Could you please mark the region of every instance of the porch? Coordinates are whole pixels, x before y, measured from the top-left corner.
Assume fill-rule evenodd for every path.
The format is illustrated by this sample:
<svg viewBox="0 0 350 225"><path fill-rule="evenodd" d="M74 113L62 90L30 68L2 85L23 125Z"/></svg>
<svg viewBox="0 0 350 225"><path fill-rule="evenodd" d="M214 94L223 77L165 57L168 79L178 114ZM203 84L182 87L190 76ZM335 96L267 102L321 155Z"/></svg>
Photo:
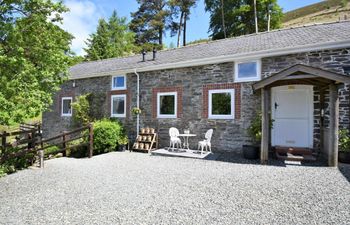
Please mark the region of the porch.
<svg viewBox="0 0 350 225"><path fill-rule="evenodd" d="M262 130L260 159L262 164L267 164L269 157L269 150L273 147L301 147L306 149L312 147L316 147L306 143L296 143L292 141L279 142L271 138L271 117L273 113L273 107L278 107L277 103L272 101L272 92L276 87L301 86L309 86L318 90L320 98L320 102L318 107L320 120L319 125L319 143L318 147L320 152L327 160L329 166L338 166L338 141L339 119L339 104L338 89L340 84L346 84L350 83L350 77L333 72L305 65L298 64L291 67L262 80L253 85L254 91L261 91ZM309 132L304 130L302 120L299 121L300 126L297 126L290 121L289 125L284 120L286 128L297 127L292 132L292 137L297 131L303 137ZM286 101L286 105L295 103L298 105L291 105L291 107L299 107L303 94L297 102L290 102ZM315 118L312 115L312 124ZM328 112L326 119L326 112Z"/></svg>

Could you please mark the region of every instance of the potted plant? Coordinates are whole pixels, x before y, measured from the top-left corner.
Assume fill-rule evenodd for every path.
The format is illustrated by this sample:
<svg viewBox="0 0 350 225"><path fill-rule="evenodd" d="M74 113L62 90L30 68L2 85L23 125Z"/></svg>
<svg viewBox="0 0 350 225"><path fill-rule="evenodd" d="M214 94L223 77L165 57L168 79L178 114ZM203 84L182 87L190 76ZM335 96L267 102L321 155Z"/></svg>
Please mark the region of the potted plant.
<svg viewBox="0 0 350 225"><path fill-rule="evenodd" d="M132 109L132 114L134 115L138 115L142 113L142 110L140 108L136 107L135 107L133 108Z"/></svg>
<svg viewBox="0 0 350 225"><path fill-rule="evenodd" d="M243 145L243 154L244 158L249 159L257 159L259 158L260 150L260 146L262 134L262 113L258 112L256 116L255 116L247 130L248 135L251 137L252 143L253 144L247 145ZM273 124L273 120L270 120L270 128L272 128Z"/></svg>
<svg viewBox="0 0 350 225"><path fill-rule="evenodd" d="M126 149L127 144L128 146L129 141L127 136L125 135L123 135L118 141L118 150L121 151L125 151Z"/></svg>
<svg viewBox="0 0 350 225"><path fill-rule="evenodd" d="M338 158L339 162L346 163L350 163L350 141L349 132L347 129L343 129L339 131L339 147Z"/></svg>

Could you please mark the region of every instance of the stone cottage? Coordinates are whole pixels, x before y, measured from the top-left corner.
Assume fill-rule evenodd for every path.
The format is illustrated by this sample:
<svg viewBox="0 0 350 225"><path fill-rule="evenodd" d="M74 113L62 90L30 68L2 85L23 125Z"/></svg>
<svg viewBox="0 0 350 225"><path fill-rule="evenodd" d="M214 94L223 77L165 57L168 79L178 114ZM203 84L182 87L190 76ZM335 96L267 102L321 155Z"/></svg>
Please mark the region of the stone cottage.
<svg viewBox="0 0 350 225"><path fill-rule="evenodd" d="M137 130L137 117L131 114L132 108L138 105L142 110L139 120L139 127L154 127L158 133L160 147L169 146L169 127L177 127L181 132L187 128L198 137L190 139L190 145L194 147L203 136L206 130L213 128L212 146L214 151L240 151L243 144L252 142L246 131L257 112L263 111L263 134L261 160L266 162L269 146L278 146L308 148L321 153L328 158L330 166L336 164L337 144L337 129L350 127L349 109L350 57L350 21L332 23L277 30L204 43L173 49L122 58L115 58L78 64L70 68L69 81L63 84L61 89L55 96L51 110L43 114L43 134L47 137L72 128L72 113L70 104L77 96L88 93L93 93L93 110L96 118L109 117L118 118L125 126L131 141L135 138ZM272 130L267 124L270 117L275 121Z"/></svg>

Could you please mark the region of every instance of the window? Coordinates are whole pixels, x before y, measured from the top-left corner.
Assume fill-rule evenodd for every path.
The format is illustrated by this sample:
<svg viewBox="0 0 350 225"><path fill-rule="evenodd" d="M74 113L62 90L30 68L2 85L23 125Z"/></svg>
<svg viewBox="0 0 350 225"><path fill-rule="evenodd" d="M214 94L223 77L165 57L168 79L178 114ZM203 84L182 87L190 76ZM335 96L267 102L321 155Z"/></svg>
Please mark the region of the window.
<svg viewBox="0 0 350 225"><path fill-rule="evenodd" d="M157 117L160 118L176 118L177 116L177 92L169 92L165 93L158 93L157 96Z"/></svg>
<svg viewBox="0 0 350 225"><path fill-rule="evenodd" d="M260 60L254 60L256 61L240 62L236 63L235 70L235 81L237 82L241 82L256 81L260 80L261 76L261 64Z"/></svg>
<svg viewBox="0 0 350 225"><path fill-rule="evenodd" d="M72 97L62 97L61 110L61 115L64 116L72 116L72 109L71 105L72 101Z"/></svg>
<svg viewBox="0 0 350 225"><path fill-rule="evenodd" d="M208 115L209 119L234 119L234 89L222 89L220 90L209 90L209 100L208 98L209 104L208 102L209 110Z"/></svg>
<svg viewBox="0 0 350 225"><path fill-rule="evenodd" d="M112 79L112 90L125 90L126 88L126 76L124 75L120 75L116 76L113 76Z"/></svg>
<svg viewBox="0 0 350 225"><path fill-rule="evenodd" d="M122 95L112 95L111 98L111 117L126 117L126 95L124 94Z"/></svg>

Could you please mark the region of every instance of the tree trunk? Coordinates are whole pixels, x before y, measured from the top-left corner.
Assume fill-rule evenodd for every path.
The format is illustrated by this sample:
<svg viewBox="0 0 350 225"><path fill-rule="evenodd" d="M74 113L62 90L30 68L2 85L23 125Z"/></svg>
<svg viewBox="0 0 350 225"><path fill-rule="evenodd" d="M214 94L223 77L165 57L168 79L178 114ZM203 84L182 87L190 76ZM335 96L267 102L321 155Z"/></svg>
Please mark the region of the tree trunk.
<svg viewBox="0 0 350 225"><path fill-rule="evenodd" d="M258 24L257 13L257 9L256 0L254 0L254 10L255 24L255 28L257 34L258 32Z"/></svg>
<svg viewBox="0 0 350 225"><path fill-rule="evenodd" d="M163 44L162 40L163 38L163 29L161 28L160 27L158 33L159 31L159 45L162 46Z"/></svg>
<svg viewBox="0 0 350 225"><path fill-rule="evenodd" d="M177 48L180 47L180 41L181 35L182 25L184 13L183 10L181 13L179 25L178 34L177 44Z"/></svg>
<svg viewBox="0 0 350 225"><path fill-rule="evenodd" d="M266 6L267 10L267 30L269 33L270 30L271 16L270 3L267 3L267 8Z"/></svg>
<svg viewBox="0 0 350 225"><path fill-rule="evenodd" d="M224 36L225 39L227 37L226 34L225 22L224 15L224 0L221 0L221 12L222 20L222 24Z"/></svg>
<svg viewBox="0 0 350 225"><path fill-rule="evenodd" d="M184 17L183 32L183 46L186 46L186 29L187 19L187 15L185 12Z"/></svg>

